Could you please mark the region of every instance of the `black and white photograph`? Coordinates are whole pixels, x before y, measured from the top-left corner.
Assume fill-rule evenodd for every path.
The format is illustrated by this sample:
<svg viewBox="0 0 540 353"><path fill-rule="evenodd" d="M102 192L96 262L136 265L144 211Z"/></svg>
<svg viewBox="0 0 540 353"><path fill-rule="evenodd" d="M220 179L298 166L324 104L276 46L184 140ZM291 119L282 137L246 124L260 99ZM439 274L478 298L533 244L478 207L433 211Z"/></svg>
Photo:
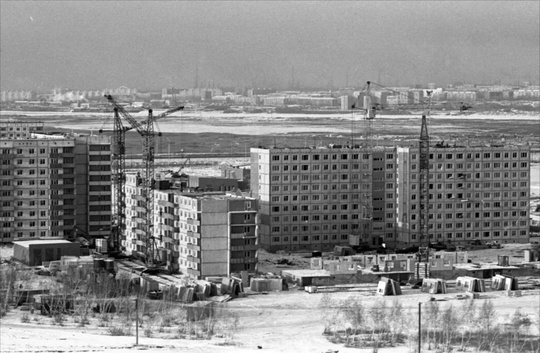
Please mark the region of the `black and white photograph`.
<svg viewBox="0 0 540 353"><path fill-rule="evenodd" d="M540 1L453 0L290 0L0 0L0 351L16 353L148 352L393 353L540 353Z"/></svg>

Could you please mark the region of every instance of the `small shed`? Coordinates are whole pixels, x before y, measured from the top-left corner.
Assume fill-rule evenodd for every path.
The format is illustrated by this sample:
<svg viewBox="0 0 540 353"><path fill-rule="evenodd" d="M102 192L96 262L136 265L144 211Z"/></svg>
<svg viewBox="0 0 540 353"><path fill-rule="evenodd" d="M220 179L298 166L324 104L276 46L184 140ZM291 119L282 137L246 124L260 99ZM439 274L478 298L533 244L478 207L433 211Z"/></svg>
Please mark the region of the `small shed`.
<svg viewBox="0 0 540 353"><path fill-rule="evenodd" d="M456 287L458 290L462 290L472 292L485 292L485 284L484 280L478 278L465 276L463 277L458 277L456 281Z"/></svg>
<svg viewBox="0 0 540 353"><path fill-rule="evenodd" d="M26 241L17 241L13 242L14 246L14 258L18 261L30 266L40 266L44 262L56 261L61 260L62 256L80 256L80 244L77 242L72 242L65 240L28 240Z"/></svg>
<svg viewBox="0 0 540 353"><path fill-rule="evenodd" d="M398 282L386 277L382 277L378 283L377 294L385 296L388 295L401 295L402 293L401 288L399 282Z"/></svg>
<svg viewBox="0 0 540 353"><path fill-rule="evenodd" d="M447 288L446 283L443 279L428 278L424 278L422 282L422 286L421 291L424 292L432 294L443 294L447 292Z"/></svg>
<svg viewBox="0 0 540 353"><path fill-rule="evenodd" d="M322 285L327 285L331 284L332 279L330 273L325 270L282 270L282 276L292 283L295 283L299 286Z"/></svg>
<svg viewBox="0 0 540 353"><path fill-rule="evenodd" d="M284 278L253 278L251 282L250 289L251 291L258 292L281 291L287 290L288 286Z"/></svg>

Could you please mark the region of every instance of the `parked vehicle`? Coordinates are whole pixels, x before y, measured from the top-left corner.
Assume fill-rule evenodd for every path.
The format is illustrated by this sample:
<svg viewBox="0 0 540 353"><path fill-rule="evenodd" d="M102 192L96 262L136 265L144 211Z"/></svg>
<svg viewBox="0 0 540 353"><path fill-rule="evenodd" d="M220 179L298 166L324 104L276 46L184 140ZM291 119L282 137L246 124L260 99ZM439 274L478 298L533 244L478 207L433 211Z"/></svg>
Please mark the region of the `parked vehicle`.
<svg viewBox="0 0 540 353"><path fill-rule="evenodd" d="M437 251L446 250L448 246L441 242L436 242L438 243L431 243L429 244L429 248L431 248Z"/></svg>
<svg viewBox="0 0 540 353"><path fill-rule="evenodd" d="M501 247L500 243L497 241L493 241L491 242L487 242L486 244L489 248L493 248L500 249Z"/></svg>

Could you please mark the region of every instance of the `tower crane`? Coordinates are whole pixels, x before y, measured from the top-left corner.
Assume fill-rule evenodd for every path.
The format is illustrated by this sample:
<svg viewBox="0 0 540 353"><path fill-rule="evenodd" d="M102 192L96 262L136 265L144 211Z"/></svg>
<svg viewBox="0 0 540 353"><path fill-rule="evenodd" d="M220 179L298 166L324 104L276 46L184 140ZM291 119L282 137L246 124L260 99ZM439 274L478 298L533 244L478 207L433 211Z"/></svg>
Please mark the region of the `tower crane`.
<svg viewBox="0 0 540 353"><path fill-rule="evenodd" d="M422 123L419 144L420 166L419 186L420 194L420 207L419 228L420 232L419 237L421 246L426 242L425 247L429 249L428 221L429 213L429 138L427 122L427 118L430 114L432 101L432 91L426 91L428 100L428 104L427 108L422 115ZM373 152L372 123L380 107L373 100L373 96L371 92L371 86L374 85L397 94L402 93L372 82L368 81L366 85L364 100L363 104L364 112L365 156L371 161ZM372 209L372 198L368 191L363 194L362 233L364 241L372 237ZM364 177L371 178L371 168L365 171ZM414 103L426 103L423 99Z"/></svg>
<svg viewBox="0 0 540 353"><path fill-rule="evenodd" d="M365 149L362 158L369 161L369 167L365 170L363 170L363 180L369 182L369 187L363 190L363 211L361 221L361 230L363 238L368 241L372 238L373 216L373 211L372 194L371 192L373 180L372 174L373 148L372 123L376 115L377 107L373 103L371 92L371 82L367 80L366 87L366 93L364 97L363 107L364 109L364 131Z"/></svg>
<svg viewBox="0 0 540 353"><path fill-rule="evenodd" d="M362 182L369 182L369 187L362 187L362 211L360 225L360 241L364 244L370 241L372 237L373 209L371 189L372 177L372 167L371 163L373 154L372 123L376 115L377 107L372 98L370 86L371 82L367 81L365 88L365 95L363 98L363 102L359 102L360 95L351 108L354 109L361 105L364 114L363 118L364 136L365 145L362 155L362 160L370 162L368 168L362 169ZM360 242L359 243L354 245L360 245Z"/></svg>
<svg viewBox="0 0 540 353"><path fill-rule="evenodd" d="M136 120L110 95L105 95L105 97L114 107L113 157L113 179L116 185L116 191L117 223L116 227L117 231L116 238L117 243L123 238L125 225L125 135L127 131L135 129L143 139L144 180L142 180L145 213L144 225L142 230L145 238L145 263L150 267L155 265L156 255L156 242L153 236L153 221L154 199L153 195L154 179L154 161L155 139L156 134L154 128L154 122L159 119L171 114L184 108L183 106L176 107L168 110L157 116L153 116L153 111L149 108L148 115L148 119L141 123ZM129 126L124 126L121 117L123 117L129 124ZM159 263L159 255L157 259Z"/></svg>
<svg viewBox="0 0 540 353"><path fill-rule="evenodd" d="M427 91L429 101L427 110L422 114L421 129L419 143L419 191L420 193L419 198L420 202L419 207L420 211L419 218L419 228L420 234L419 239L421 247L426 241L426 263L428 264L425 268L426 273L425 274L427 278L429 274L428 265L429 267L429 228L428 224L429 212L429 145L430 141L428 132L427 119L430 113L431 107L431 91Z"/></svg>

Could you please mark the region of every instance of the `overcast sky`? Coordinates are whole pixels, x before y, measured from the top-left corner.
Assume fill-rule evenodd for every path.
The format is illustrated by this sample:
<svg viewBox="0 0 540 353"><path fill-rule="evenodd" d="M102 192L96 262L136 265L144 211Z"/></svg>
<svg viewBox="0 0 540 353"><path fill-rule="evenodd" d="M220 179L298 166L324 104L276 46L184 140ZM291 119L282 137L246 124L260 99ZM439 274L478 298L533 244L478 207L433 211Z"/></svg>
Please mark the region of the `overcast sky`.
<svg viewBox="0 0 540 353"><path fill-rule="evenodd" d="M81 89L104 89L123 85L145 89L156 89L164 87L190 87L194 85L198 66L198 82L202 84L288 87L294 77L301 87L360 85L369 80L387 85L399 85L434 82L440 85L457 81L481 83L514 83L521 80L539 81L540 51L540 1L496 1L457 2L451 1L316 1L215 1L10 1L0 0L0 85L2 90L27 89L48 90L54 87Z"/></svg>

